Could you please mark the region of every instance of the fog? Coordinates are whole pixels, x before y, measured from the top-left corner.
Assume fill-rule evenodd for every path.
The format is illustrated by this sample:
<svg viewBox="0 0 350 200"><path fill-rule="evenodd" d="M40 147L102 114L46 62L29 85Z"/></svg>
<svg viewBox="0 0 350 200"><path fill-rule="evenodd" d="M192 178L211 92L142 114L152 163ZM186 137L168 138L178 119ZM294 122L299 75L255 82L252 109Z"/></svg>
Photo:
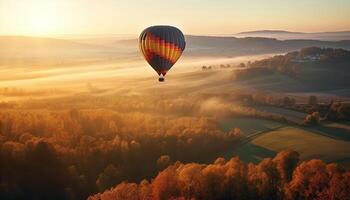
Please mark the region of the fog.
<svg viewBox="0 0 350 200"><path fill-rule="evenodd" d="M118 87L126 82L132 83L131 87L147 87L160 85L157 81L157 73L143 59L141 55L137 55L135 58L131 59L126 58L110 62L103 61L98 63L85 61L78 63L62 65L49 65L46 67L36 67L36 65L28 65L28 66L1 68L0 83L0 87L14 87L28 89L68 88L70 90L78 90L84 87L89 83L103 88ZM203 80L198 77L195 79L189 77L188 79L184 78L187 75L200 72L203 65L211 65L228 64L237 65L242 62L268 57L270 55L260 55L258 56L242 56L233 58L221 57L197 57L193 58L189 57L181 58L168 73L166 77L166 84L171 84L178 83L181 78L181 84L189 84ZM143 82L141 85L139 81ZM144 84L146 80L147 84Z"/></svg>

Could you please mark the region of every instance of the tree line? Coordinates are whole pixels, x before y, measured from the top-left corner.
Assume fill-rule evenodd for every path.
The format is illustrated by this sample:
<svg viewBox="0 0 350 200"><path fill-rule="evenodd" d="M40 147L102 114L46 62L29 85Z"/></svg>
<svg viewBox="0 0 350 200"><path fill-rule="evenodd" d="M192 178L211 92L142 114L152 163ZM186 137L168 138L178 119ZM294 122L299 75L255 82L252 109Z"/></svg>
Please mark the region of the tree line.
<svg viewBox="0 0 350 200"><path fill-rule="evenodd" d="M184 116L176 116L172 117L136 112L121 112L103 109L35 110L8 109L0 111L0 199L85 199L90 195L107 189L123 181L137 181L155 176L157 172L178 160L184 162L208 162L233 148L240 140L239 131L224 132L218 128L216 122L212 119L201 116L188 117Z"/></svg>
<svg viewBox="0 0 350 200"><path fill-rule="evenodd" d="M313 199L324 200L334 199L345 200L350 199L350 172L334 164L326 164L320 160L300 161L298 152L293 151L282 151L273 158L266 158L257 164L247 163L242 162L239 158L234 157L227 161L223 158L218 158L213 164L203 164L193 163L185 164L178 162L170 166L161 172L151 181L143 180L139 184L124 182L102 193L97 194L88 198L90 200L158 200L177 199L181 200L190 199L217 200L235 199L244 200L254 199L269 200L280 200L284 199L289 200L309 200Z"/></svg>

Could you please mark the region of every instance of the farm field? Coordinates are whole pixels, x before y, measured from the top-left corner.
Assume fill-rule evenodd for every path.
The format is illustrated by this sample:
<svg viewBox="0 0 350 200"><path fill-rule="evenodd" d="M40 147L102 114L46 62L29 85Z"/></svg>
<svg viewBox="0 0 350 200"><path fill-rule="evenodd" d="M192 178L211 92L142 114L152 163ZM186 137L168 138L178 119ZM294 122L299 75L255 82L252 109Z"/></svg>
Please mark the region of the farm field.
<svg viewBox="0 0 350 200"><path fill-rule="evenodd" d="M283 116L288 120L297 123L302 123L305 118L305 116L308 114L300 112L288 109L276 107L270 106L260 105L256 105L258 106L252 106L256 109L260 111L270 113L279 115Z"/></svg>
<svg viewBox="0 0 350 200"><path fill-rule="evenodd" d="M318 130L307 129L289 126L287 127L283 127L263 134L258 137L254 138L251 142L244 145L237 151L237 155L243 159L249 161L256 162L265 157L269 157L274 156L277 152L288 149L298 151L302 160L312 159L320 159L326 162L350 163L350 142L342 139L330 137Z"/></svg>
<svg viewBox="0 0 350 200"><path fill-rule="evenodd" d="M242 134L245 136L249 137L251 135L264 131L272 130L273 129L283 126L283 124L281 123L270 120L260 119L255 118L251 117L232 117L234 118L229 118L225 119L220 122L220 128L225 132L229 131L234 128L238 128L240 129Z"/></svg>

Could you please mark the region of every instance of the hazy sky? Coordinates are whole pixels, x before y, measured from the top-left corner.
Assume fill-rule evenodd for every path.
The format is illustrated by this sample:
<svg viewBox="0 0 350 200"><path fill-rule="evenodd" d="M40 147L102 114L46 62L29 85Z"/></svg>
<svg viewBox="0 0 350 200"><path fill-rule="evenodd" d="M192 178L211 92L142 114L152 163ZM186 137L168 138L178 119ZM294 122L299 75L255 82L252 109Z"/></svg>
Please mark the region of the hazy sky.
<svg viewBox="0 0 350 200"><path fill-rule="evenodd" d="M147 26L157 24L171 24L179 27L187 34L225 34L258 29L283 29L293 31L304 31L308 32L350 30L350 0L231 0L129 0L4 0L0 0L0 34L33 35L64 34L137 34Z"/></svg>

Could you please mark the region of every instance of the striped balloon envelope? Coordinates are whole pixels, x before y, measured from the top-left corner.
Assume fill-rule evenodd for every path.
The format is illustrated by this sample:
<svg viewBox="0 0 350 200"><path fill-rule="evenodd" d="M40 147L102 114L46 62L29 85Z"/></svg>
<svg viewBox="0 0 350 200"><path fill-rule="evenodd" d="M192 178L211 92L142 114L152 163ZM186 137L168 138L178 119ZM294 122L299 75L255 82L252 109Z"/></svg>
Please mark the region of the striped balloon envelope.
<svg viewBox="0 0 350 200"><path fill-rule="evenodd" d="M170 26L151 26L153 27L146 28L141 34L139 38L139 43L140 49L144 56L146 60L159 75L159 81L164 81L164 77L166 74L177 61L180 57L186 46L185 39L184 35L178 28Z"/></svg>

